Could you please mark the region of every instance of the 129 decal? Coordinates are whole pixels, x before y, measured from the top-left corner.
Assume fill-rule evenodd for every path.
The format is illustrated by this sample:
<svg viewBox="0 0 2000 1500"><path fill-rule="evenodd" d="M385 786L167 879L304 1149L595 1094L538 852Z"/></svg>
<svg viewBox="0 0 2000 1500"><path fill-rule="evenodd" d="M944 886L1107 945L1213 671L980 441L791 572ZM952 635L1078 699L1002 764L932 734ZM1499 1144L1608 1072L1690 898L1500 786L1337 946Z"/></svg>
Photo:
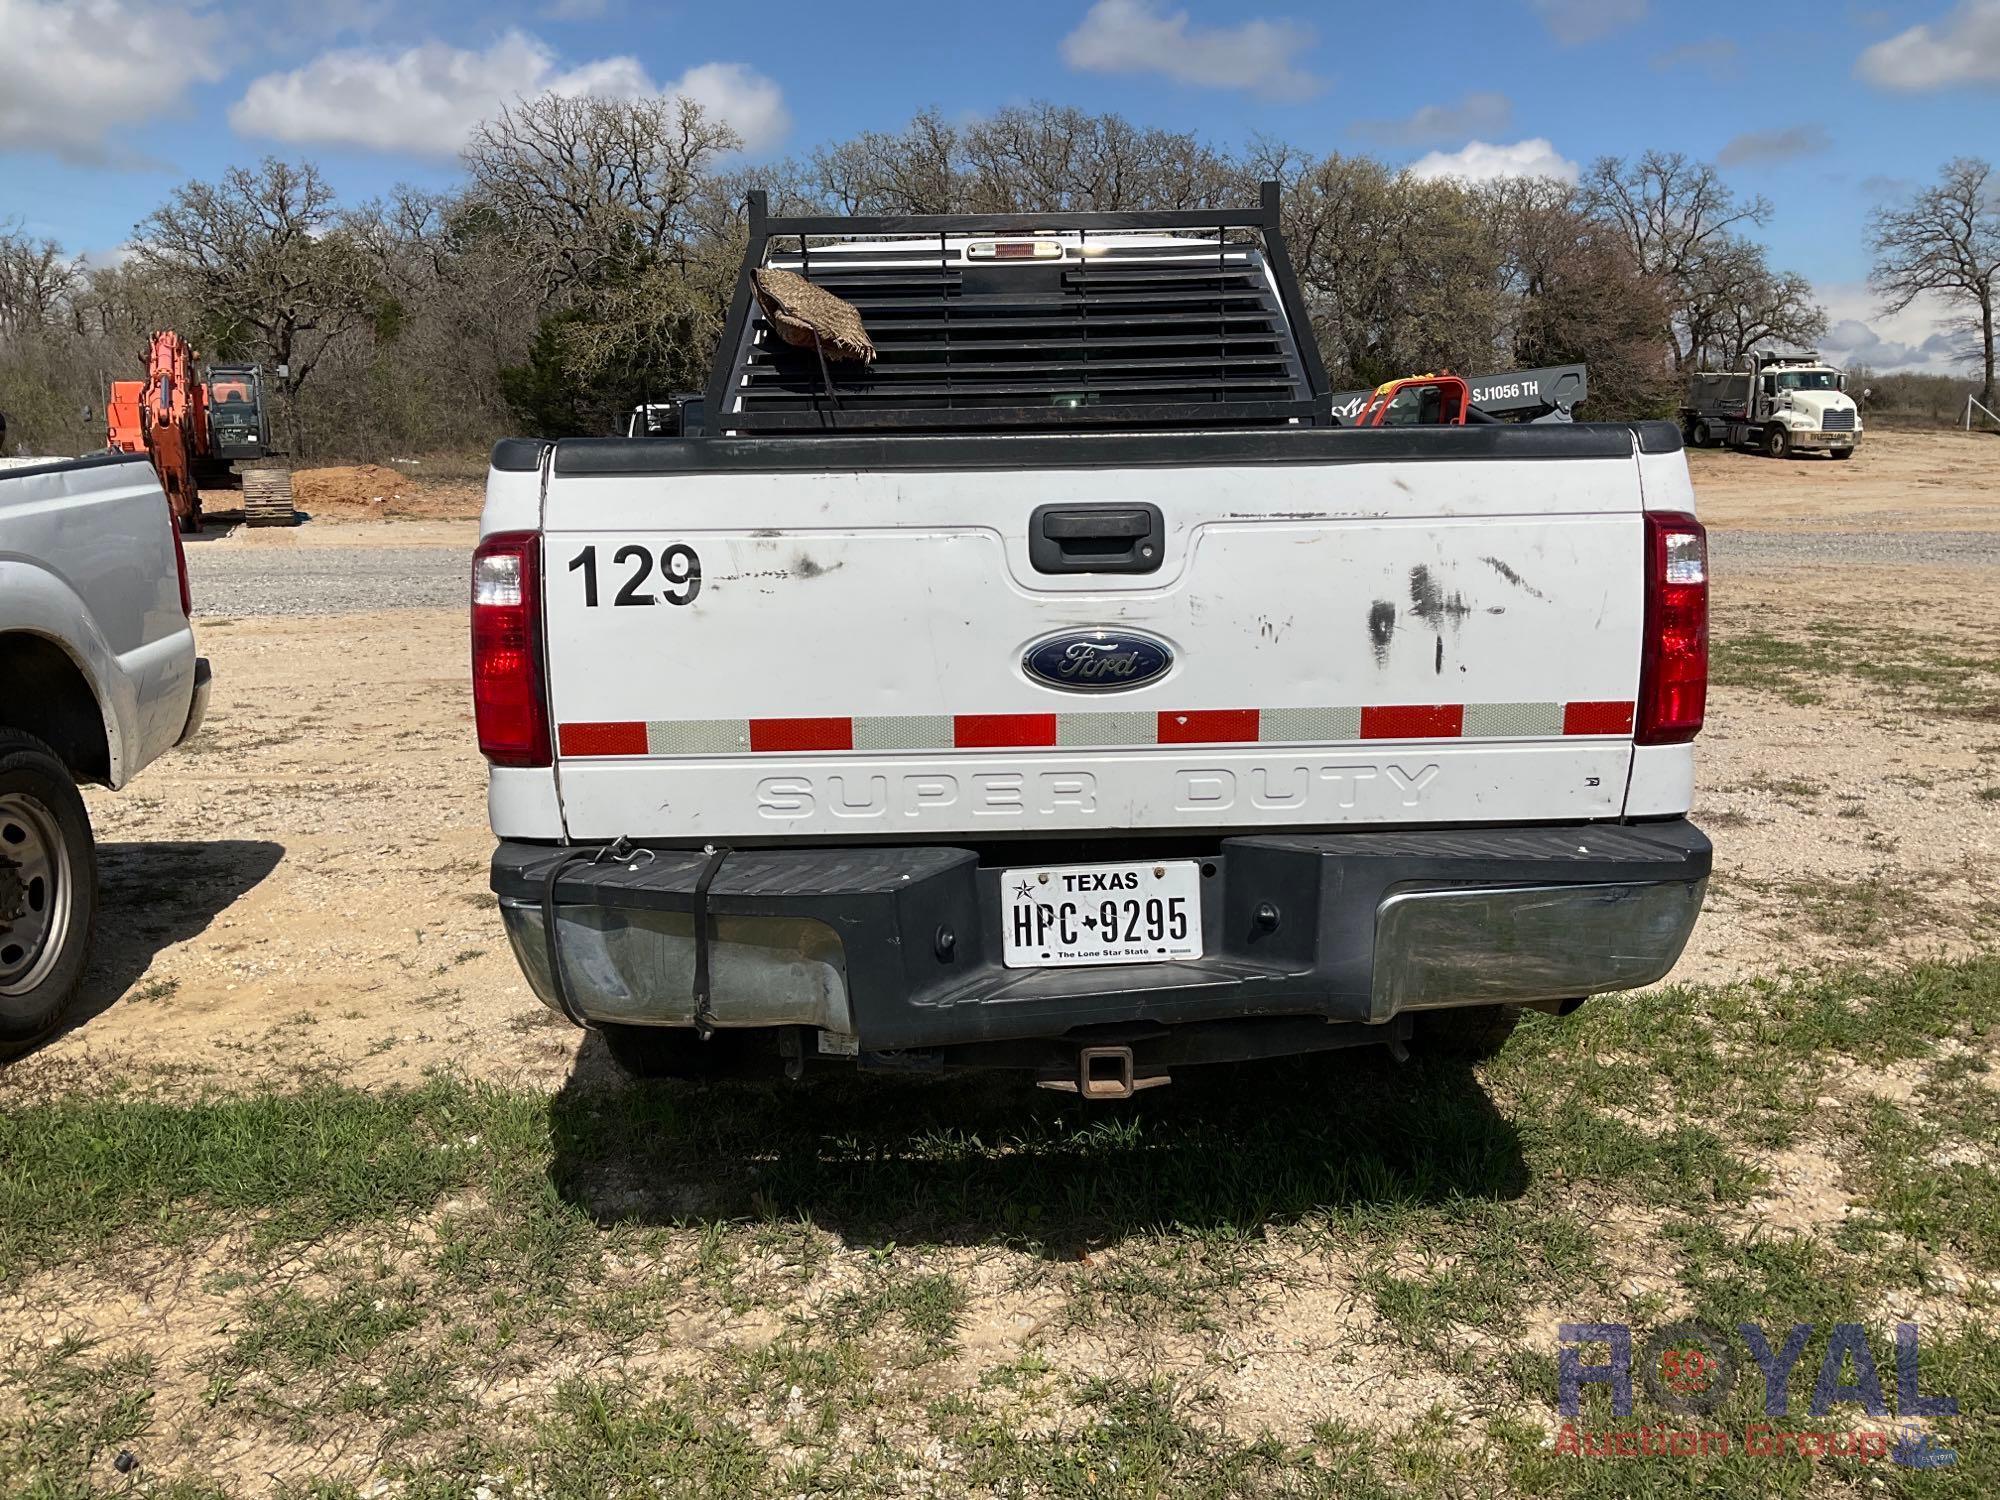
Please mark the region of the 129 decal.
<svg viewBox="0 0 2000 1500"><path fill-rule="evenodd" d="M612 602L616 606L652 606L662 601L681 607L692 603L702 588L702 570L699 555L685 543L674 543L661 550L656 559L652 550L640 544L628 544L617 549L611 559L613 567L627 570ZM600 602L597 546L588 544L568 563L568 571L582 573L585 607L598 607ZM656 572L664 587L656 592L648 589Z"/></svg>

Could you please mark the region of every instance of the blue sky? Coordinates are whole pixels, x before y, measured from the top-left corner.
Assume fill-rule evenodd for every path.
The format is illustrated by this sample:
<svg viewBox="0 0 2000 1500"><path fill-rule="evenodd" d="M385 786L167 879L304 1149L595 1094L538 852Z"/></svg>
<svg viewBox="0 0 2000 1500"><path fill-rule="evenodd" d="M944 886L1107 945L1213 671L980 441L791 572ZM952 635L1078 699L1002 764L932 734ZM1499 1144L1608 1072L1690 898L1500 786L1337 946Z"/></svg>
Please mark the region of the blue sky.
<svg viewBox="0 0 2000 1500"><path fill-rule="evenodd" d="M756 157L782 155L868 128L893 129L927 104L961 118L1040 98L1197 132L1223 146L1264 131L1313 150L1368 151L1420 171L1572 173L1595 157L1658 146L1721 162L1732 185L1775 205L1765 236L1777 265L1809 274L1837 321L1831 346L1880 366L1943 367L1927 311L1882 319L1865 292L1867 210L1931 178L1948 155L2000 151L2000 0L1822 1L1802 12L1644 0L1496 0L1484 5L1309 4L1302 0L1006 0L819 4L556 0L465 6L422 0L0 0L0 215L94 255L114 254L136 221L176 183L272 152L318 159L343 196L362 199L400 180L442 186L455 179L452 154L468 123L507 98L554 88L577 93L688 92L733 119Z"/></svg>

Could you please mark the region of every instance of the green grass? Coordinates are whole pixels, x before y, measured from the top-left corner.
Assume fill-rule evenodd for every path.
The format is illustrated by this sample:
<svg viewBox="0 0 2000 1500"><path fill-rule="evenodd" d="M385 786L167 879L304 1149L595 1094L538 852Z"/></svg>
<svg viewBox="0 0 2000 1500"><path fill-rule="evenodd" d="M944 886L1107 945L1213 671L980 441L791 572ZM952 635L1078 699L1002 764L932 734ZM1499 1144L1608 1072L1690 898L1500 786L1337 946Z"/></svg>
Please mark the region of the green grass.
<svg viewBox="0 0 2000 1500"><path fill-rule="evenodd" d="M1080 1419L1033 1435L977 1418L943 1424L971 1493L1025 1493L1064 1497L1112 1497L1388 1494L1369 1484L1366 1466L1349 1466L1346 1476L1320 1467L1311 1449L1292 1447L1259 1433L1245 1437L1219 1432L1203 1410L1207 1399L1201 1388L1160 1376L1142 1380L1089 1381L1077 1392Z"/></svg>
<svg viewBox="0 0 2000 1500"><path fill-rule="evenodd" d="M20 1106L0 1114L0 1282L32 1266L134 1236L169 1244L228 1226L249 1229L259 1244L306 1241L349 1224L419 1213L449 1191L493 1175L534 1174L539 1142L547 1141L548 1119L543 1100L441 1080L418 1090L371 1094L322 1084L297 1093L252 1095L187 1104L98 1096Z"/></svg>
<svg viewBox="0 0 2000 1500"><path fill-rule="evenodd" d="M1926 963L1887 973L1855 969L1797 979L1718 987L1667 988L1632 1000L1601 999L1561 1022L1530 1016L1494 1069L1494 1077L1546 1112L1567 1107L1585 1112L1610 1109L1652 1120L1669 1136L1680 1132L1683 1151L1698 1148L1688 1131L1720 1131L1741 1149L1787 1147L1827 1116L1818 1101L1831 1074L1862 1060L1875 1066L1930 1055L1947 1036L1986 1040L2000 1027L2000 955L1963 961ZM1610 1127L1597 1138L1571 1130L1572 1149L1596 1154L1599 1172L1626 1170L1625 1157L1642 1158L1645 1148ZM1651 1173L1685 1183L1688 1174L1655 1164Z"/></svg>
<svg viewBox="0 0 2000 1500"><path fill-rule="evenodd" d="M534 1438L536 1492L546 1500L584 1500L612 1493L696 1497L766 1493L773 1462L738 1424L711 1415L695 1398L651 1398L595 1383L575 1383L557 1391L552 1413L538 1425Z"/></svg>
<svg viewBox="0 0 2000 1500"><path fill-rule="evenodd" d="M1887 1228L1928 1249L1950 1251L1977 1270L2000 1271L2000 1176L1993 1165L2000 1160L2000 1117L1988 1112L1955 1128L1946 1120L1922 1118L1880 1099L1867 1107L1860 1123L1860 1146L1869 1201L1876 1219ZM1986 1111L1993 1109L1995 1092L1980 1085L1971 1091Z"/></svg>
<svg viewBox="0 0 2000 1500"><path fill-rule="evenodd" d="M137 1003L157 1002L170 999L178 992L180 980L169 976L159 976L146 981L132 991L130 999Z"/></svg>
<svg viewBox="0 0 2000 1500"><path fill-rule="evenodd" d="M309 1457L359 1442L379 1454L396 1493L431 1496L912 1493L1055 1495L1813 1495L1850 1482L1896 1494L1979 1494L2000 1488L2000 1367L1987 1300L1946 1288L1946 1265L2000 1272L2000 1099L1986 1065L2000 1017L2000 957L1598 1000L1565 1020L1535 1014L1484 1069L1361 1054L1195 1072L1127 1106L1099 1111L1001 1082L815 1081L801 1087L572 1087L552 1098L450 1080L376 1094L316 1083L292 1093L177 1102L118 1094L27 1099L0 1115L0 1294L89 1265L115 1277L220 1243L199 1352L171 1371L119 1344L14 1342L0 1374L0 1495L234 1494L151 1458L199 1423L264 1453L297 1494L348 1494ZM1925 1334L1926 1388L1960 1397L1955 1477L1787 1460L1585 1462L1549 1452L1554 1371L1543 1322L1616 1317L1649 1326L1684 1308L1717 1324L1862 1321L1886 1351L1895 1298L1966 1306L1966 1330ZM1328 1275L1343 1276L1367 1331L1313 1357L1437 1375L1481 1413L1385 1406L1365 1428L1298 1411L1282 1436L1236 1417L1221 1391L1259 1320ZM1858 1210L1829 1231L1745 1230L1778 1149L1823 1154ZM1002 1266L1042 1316L1016 1345L975 1342L969 1265ZM1899 1067L1919 1086L1893 1104L1847 1087L1850 1073ZM202 1391L196 1411L162 1407L166 1373ZM147 1464L138 1490L107 1465L126 1446Z"/></svg>
<svg viewBox="0 0 2000 1500"><path fill-rule="evenodd" d="M2000 718L2000 656L1941 645L1934 634L1868 622L1864 627L1848 619L1823 617L1806 624L1803 635L1781 635L1758 627L1718 629L1712 645L1712 678L1718 685L1772 692L1795 704L1808 705L1824 702L1827 682L1843 679L1903 703L1958 717L1988 720Z"/></svg>
<svg viewBox="0 0 2000 1500"><path fill-rule="evenodd" d="M1815 932L1859 948L1919 930L1932 930L1952 922L1935 902L1928 899L1922 886L1906 877L1873 876L1845 879L1823 874L1811 881L1784 882L1776 888L1808 928Z"/></svg>
<svg viewBox="0 0 2000 1500"><path fill-rule="evenodd" d="M1233 1325L1259 1301L1282 1291L1287 1281L1282 1271L1270 1265L1259 1246L1233 1234L1219 1233L1205 1236L1162 1236L1137 1239L1118 1253L1092 1257L1065 1277L1064 1324L1073 1328L1164 1327L1185 1333Z"/></svg>
<svg viewBox="0 0 2000 1500"><path fill-rule="evenodd" d="M111 1461L152 1427L151 1362L141 1354L99 1355L88 1340L67 1336L51 1346L15 1356L17 1362L3 1372L6 1385L19 1394L22 1413L10 1421L0 1416L0 1494L63 1496L87 1472L99 1468L107 1479L116 1477Z"/></svg>

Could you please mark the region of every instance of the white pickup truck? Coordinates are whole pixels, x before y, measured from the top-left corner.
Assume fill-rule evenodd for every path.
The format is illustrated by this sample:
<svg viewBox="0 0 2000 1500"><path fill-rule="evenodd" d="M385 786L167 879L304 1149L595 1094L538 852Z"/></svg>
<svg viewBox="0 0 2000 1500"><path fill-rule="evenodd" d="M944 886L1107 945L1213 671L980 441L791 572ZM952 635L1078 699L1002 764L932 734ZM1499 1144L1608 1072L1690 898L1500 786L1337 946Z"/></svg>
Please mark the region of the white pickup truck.
<svg viewBox="0 0 2000 1500"><path fill-rule="evenodd" d="M752 198L750 247L696 438L504 441L495 450L472 583L474 699L497 836L491 879L519 962L539 995L641 1073L767 1058L793 1075L816 1062L884 1069L1012 1068L1091 1098L1124 1097L1190 1064L1373 1043L1490 1049L1525 1005L1557 1010L1663 977L1689 938L1711 863L1709 841L1687 821L1707 674L1706 553L1677 429L1669 423L1340 428L1267 193L1262 209L1236 214L774 220ZM877 350L872 364L837 363L781 340L751 291L751 271L789 268L853 304Z"/></svg>
<svg viewBox="0 0 2000 1500"><path fill-rule="evenodd" d="M96 849L78 783L122 787L155 757L196 733L207 707L209 664L196 654L186 570L179 534L154 471L141 455L0 466L0 1058L19 1051L57 1027L85 974L97 909Z"/></svg>

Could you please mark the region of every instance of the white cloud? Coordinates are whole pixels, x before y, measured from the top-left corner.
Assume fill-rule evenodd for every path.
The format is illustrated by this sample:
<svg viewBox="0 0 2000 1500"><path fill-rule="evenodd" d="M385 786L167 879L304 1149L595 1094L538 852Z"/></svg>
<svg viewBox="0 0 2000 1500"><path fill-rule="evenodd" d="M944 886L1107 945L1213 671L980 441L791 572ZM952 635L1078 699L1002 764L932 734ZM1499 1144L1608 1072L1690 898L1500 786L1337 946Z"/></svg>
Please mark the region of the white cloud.
<svg viewBox="0 0 2000 1500"><path fill-rule="evenodd" d="M1904 91L1927 91L1961 85L2000 85L2000 0L1963 0L1935 24L1919 24L1868 48L1858 57L1855 73L1880 87Z"/></svg>
<svg viewBox="0 0 2000 1500"><path fill-rule="evenodd" d="M223 71L212 55L217 39L215 17L119 0L0 0L0 149L47 151L76 164L131 163L149 158L144 134L129 128L178 109L190 84L213 80Z"/></svg>
<svg viewBox="0 0 2000 1500"><path fill-rule="evenodd" d="M1723 146L1717 156L1718 164L1724 166L1754 165L1784 162L1831 149L1825 128L1814 123L1786 128L1748 132L1734 137Z"/></svg>
<svg viewBox="0 0 2000 1500"><path fill-rule="evenodd" d="M122 267L132 260L136 252L133 244L128 241L107 248L84 251L78 258L87 268L108 270Z"/></svg>
<svg viewBox="0 0 2000 1500"><path fill-rule="evenodd" d="M1313 28L1293 20L1252 18L1231 27L1192 27L1186 10L1163 14L1152 0L1096 0L1078 27L1061 41L1061 54L1073 70L1112 73L1156 73L1196 87L1245 89L1270 99L1302 99L1318 91L1320 81L1293 65L1296 57L1316 44Z"/></svg>
<svg viewBox="0 0 2000 1500"><path fill-rule="evenodd" d="M256 78L229 114L238 133L293 142L441 156L454 155L479 123L515 100L550 93L608 98L685 95L729 122L753 152L777 142L791 123L778 84L740 63L713 63L696 66L665 86L655 84L637 58L619 55L560 69L554 51L534 36L512 29L481 52L432 41L398 52L351 48L326 52L299 68Z"/></svg>
<svg viewBox="0 0 2000 1500"><path fill-rule="evenodd" d="M553 83L553 55L544 45L519 31L510 31L481 53L429 42L396 54L359 49L327 51L298 69L259 76L230 111L230 123L239 133L298 143L332 144L440 155L456 153L473 127L500 103L542 92Z"/></svg>
<svg viewBox="0 0 2000 1500"><path fill-rule="evenodd" d="M1512 103L1505 95L1497 92L1471 92L1452 105L1426 105L1404 119L1360 121L1354 128L1359 134L1386 144L1406 146L1428 145L1444 141L1505 132L1512 120Z"/></svg>
<svg viewBox="0 0 2000 1500"><path fill-rule="evenodd" d="M1925 296L1900 313L1882 314L1879 301L1863 282L1822 285L1815 289L1817 298L1828 310L1830 329L1819 342L1823 353L1841 367L1865 366L1880 372L1913 372L1960 376L1967 374L1971 343L1966 337L1943 326L1954 316L1951 307L1934 296Z"/></svg>
<svg viewBox="0 0 2000 1500"><path fill-rule="evenodd" d="M1475 140L1456 152L1432 151L1406 168L1410 175L1421 179L1452 178L1481 182L1513 177L1551 177L1575 184L1581 174L1577 163L1559 154L1547 138L1533 138L1504 146Z"/></svg>
<svg viewBox="0 0 2000 1500"><path fill-rule="evenodd" d="M1577 44L1595 40L1614 31L1637 23L1646 16L1648 0L1529 0L1530 6L1542 19L1553 36L1562 44Z"/></svg>
<svg viewBox="0 0 2000 1500"><path fill-rule="evenodd" d="M789 130L791 122L778 83L740 62L714 62L690 68L663 91L693 99L710 112L731 124L743 139L747 151L757 151L776 144Z"/></svg>

